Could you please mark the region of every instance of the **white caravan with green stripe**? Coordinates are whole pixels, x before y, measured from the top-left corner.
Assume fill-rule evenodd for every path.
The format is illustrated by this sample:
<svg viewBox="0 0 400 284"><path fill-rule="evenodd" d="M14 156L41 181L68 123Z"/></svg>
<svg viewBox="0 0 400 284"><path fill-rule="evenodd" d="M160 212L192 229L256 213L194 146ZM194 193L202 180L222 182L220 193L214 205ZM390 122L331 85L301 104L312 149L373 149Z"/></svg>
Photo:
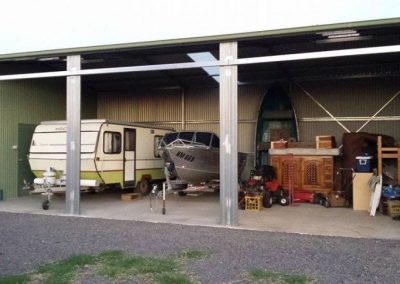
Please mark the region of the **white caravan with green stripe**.
<svg viewBox="0 0 400 284"><path fill-rule="evenodd" d="M151 183L164 179L163 162L158 152L158 144L164 134L172 131L172 129L154 127L142 124L119 122L104 120L81 120L81 189L95 190L116 184L122 188L135 187L142 193L147 194L150 190ZM29 161L31 169L37 178L34 182L36 190L46 184L62 187L65 183L66 157L66 142L67 138L66 127L66 121L46 121L39 124L36 128L32 138L29 155Z"/></svg>

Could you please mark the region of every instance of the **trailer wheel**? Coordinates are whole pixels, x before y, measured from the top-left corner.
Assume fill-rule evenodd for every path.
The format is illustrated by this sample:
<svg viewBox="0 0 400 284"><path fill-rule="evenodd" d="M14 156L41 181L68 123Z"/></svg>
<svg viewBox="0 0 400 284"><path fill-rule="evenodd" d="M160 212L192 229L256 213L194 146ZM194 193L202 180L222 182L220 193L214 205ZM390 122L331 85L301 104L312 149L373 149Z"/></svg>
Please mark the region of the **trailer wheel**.
<svg viewBox="0 0 400 284"><path fill-rule="evenodd" d="M43 210L48 210L50 206L50 204L49 200L45 200L44 202L43 200L42 207Z"/></svg>
<svg viewBox="0 0 400 284"><path fill-rule="evenodd" d="M148 179L142 179L137 185L136 187L137 191L143 195L148 195L150 193L151 189L151 185Z"/></svg>

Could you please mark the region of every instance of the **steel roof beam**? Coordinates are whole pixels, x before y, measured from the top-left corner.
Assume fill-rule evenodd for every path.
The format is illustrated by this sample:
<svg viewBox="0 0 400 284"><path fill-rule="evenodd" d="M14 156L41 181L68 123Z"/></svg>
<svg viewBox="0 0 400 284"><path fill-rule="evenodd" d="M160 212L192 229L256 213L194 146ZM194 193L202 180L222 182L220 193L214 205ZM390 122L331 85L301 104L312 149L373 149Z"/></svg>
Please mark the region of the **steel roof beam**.
<svg viewBox="0 0 400 284"><path fill-rule="evenodd" d="M267 56L248 58L244 58L232 60L228 63L220 61L194 62L148 65L124 67L104 68L79 70L73 71L61 71L23 74L9 75L4 75L0 76L0 81L11 80L60 77L73 76L83 76L120 73L139 72L157 71L211 67L219 67L233 65L238 65L257 64L278 62L293 61L318 59L339 57L354 56L378 54L400 52L400 45L389 45L391 46L386 46L362 48L339 50L315 52L291 54Z"/></svg>

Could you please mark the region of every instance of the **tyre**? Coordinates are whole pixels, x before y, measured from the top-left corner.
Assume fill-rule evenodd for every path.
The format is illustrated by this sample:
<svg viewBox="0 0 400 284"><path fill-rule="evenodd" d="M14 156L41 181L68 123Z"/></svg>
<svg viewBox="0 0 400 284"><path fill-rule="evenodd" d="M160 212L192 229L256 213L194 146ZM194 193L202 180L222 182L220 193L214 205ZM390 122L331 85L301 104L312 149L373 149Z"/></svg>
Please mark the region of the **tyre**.
<svg viewBox="0 0 400 284"><path fill-rule="evenodd" d="M239 203L239 209L244 210L245 210L245 202L244 197Z"/></svg>
<svg viewBox="0 0 400 284"><path fill-rule="evenodd" d="M263 199L263 206L266 208L271 208L272 206L273 200L272 196L270 192L266 192Z"/></svg>
<svg viewBox="0 0 400 284"><path fill-rule="evenodd" d="M148 179L142 179L141 181L137 183L136 190L137 192L142 194L143 195L148 195L150 193L151 189L151 185Z"/></svg>
<svg viewBox="0 0 400 284"><path fill-rule="evenodd" d="M282 186L279 186L278 190L277 188L277 196L279 197L283 197L284 195L284 190Z"/></svg>
<svg viewBox="0 0 400 284"><path fill-rule="evenodd" d="M287 196L281 196L279 199L279 204L282 206L287 206L289 204L289 200Z"/></svg>
<svg viewBox="0 0 400 284"><path fill-rule="evenodd" d="M49 200L45 200L44 202L43 200L42 207L43 210L48 210L50 206L50 201Z"/></svg>
<svg viewBox="0 0 400 284"><path fill-rule="evenodd" d="M95 188L89 188L88 191L89 194L96 194L97 192Z"/></svg>

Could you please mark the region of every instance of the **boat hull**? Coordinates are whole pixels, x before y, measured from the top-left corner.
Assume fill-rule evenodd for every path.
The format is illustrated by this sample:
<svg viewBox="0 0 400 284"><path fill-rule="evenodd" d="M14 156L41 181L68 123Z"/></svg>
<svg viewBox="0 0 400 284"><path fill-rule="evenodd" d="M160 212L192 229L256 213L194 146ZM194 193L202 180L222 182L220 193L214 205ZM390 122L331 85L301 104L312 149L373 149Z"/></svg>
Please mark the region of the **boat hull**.
<svg viewBox="0 0 400 284"><path fill-rule="evenodd" d="M167 149L166 150L168 154L168 159L173 162L178 179L187 181L188 183L195 184L208 181L219 178L219 150L215 149L191 147L176 147L178 146Z"/></svg>
<svg viewBox="0 0 400 284"><path fill-rule="evenodd" d="M190 184L199 184L203 182L210 182L208 181L219 179L219 173L220 167L219 158L219 148L183 147L176 146L174 147L164 149L166 152L166 162L173 162L175 172L177 179L185 181ZM238 171L240 176L246 160L246 155L242 153L239 153L238 158Z"/></svg>

